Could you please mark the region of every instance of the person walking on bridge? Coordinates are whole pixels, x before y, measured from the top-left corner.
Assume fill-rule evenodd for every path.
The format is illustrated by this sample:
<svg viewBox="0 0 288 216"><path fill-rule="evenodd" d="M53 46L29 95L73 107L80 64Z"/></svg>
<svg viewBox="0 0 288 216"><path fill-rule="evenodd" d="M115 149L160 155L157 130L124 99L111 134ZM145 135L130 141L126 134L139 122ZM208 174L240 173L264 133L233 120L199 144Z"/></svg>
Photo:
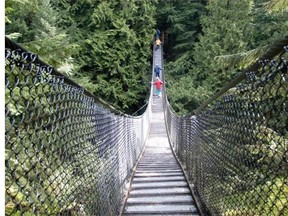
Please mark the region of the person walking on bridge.
<svg viewBox="0 0 288 216"><path fill-rule="evenodd" d="M163 83L158 76L157 78L156 76L156 80L157 81L153 82L153 85L157 86L156 87L157 96L160 97L161 95L161 90Z"/></svg>
<svg viewBox="0 0 288 216"><path fill-rule="evenodd" d="M160 47L161 42L159 38L157 38L155 42L156 46L155 51L157 51Z"/></svg>
<svg viewBox="0 0 288 216"><path fill-rule="evenodd" d="M158 29L156 29L156 30L155 38L157 38L155 39L160 38L161 34L160 30Z"/></svg>
<svg viewBox="0 0 288 216"><path fill-rule="evenodd" d="M160 68L157 64L154 69L155 75L155 76L160 78L160 70L162 70L162 68Z"/></svg>

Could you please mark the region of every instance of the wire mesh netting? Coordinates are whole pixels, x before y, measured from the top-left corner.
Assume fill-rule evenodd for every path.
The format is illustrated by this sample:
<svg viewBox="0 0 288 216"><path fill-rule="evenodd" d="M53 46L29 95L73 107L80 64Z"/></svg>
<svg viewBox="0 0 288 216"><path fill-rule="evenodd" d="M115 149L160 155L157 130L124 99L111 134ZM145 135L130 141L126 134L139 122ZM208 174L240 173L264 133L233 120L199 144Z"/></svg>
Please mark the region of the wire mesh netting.
<svg viewBox="0 0 288 216"><path fill-rule="evenodd" d="M288 96L287 51L275 60L262 62L262 68L258 71L246 73L246 79L234 87L229 89L223 97L219 98L196 115L178 117L167 103L166 108L167 126L172 145L181 162L185 167L189 180L194 187L195 193L207 214L216 215L257 215L261 216L282 215L288 215Z"/></svg>
<svg viewBox="0 0 288 216"><path fill-rule="evenodd" d="M117 215L133 168L143 148L149 127L150 105L141 117L132 117L115 111L98 102L92 97L85 94L84 90L67 82L68 78L56 76L53 68L39 62L36 55L21 49L17 49L6 47L5 52L6 57L5 64L5 117L5 181L5 207L6 215L113 215Z"/></svg>

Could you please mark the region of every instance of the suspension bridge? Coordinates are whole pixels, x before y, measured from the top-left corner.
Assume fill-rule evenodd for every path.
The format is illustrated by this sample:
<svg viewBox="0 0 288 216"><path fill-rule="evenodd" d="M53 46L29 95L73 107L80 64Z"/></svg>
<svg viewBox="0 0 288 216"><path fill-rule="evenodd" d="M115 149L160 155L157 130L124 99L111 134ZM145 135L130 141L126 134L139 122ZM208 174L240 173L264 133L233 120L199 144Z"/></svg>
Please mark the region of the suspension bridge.
<svg viewBox="0 0 288 216"><path fill-rule="evenodd" d="M191 115L179 116L174 112L168 101L164 85L162 97L155 97L152 84L146 112L139 116L130 116L115 109L51 67L39 59L37 55L31 53L6 37L5 65L5 215L73 215L88 216L101 215L259 215L288 215L288 139L287 124L288 120L287 101L288 84L287 79L287 62L288 38L280 41L262 57L194 111ZM153 69L156 64L164 68L162 46L157 50L153 49ZM162 70L160 78L165 82L165 70ZM152 82L154 77L152 69Z"/></svg>

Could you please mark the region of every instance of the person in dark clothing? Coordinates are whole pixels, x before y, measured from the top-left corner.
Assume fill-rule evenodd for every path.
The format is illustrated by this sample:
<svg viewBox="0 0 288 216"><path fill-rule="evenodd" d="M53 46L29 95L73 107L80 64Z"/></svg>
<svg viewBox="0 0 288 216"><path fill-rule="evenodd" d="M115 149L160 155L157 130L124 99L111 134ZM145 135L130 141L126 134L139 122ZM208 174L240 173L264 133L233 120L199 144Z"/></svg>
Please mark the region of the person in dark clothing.
<svg viewBox="0 0 288 216"><path fill-rule="evenodd" d="M154 69L155 75L156 77L160 77L160 70L162 70L157 64Z"/></svg>
<svg viewBox="0 0 288 216"><path fill-rule="evenodd" d="M156 29L156 39L159 38L160 38L161 34L160 30L158 29Z"/></svg>

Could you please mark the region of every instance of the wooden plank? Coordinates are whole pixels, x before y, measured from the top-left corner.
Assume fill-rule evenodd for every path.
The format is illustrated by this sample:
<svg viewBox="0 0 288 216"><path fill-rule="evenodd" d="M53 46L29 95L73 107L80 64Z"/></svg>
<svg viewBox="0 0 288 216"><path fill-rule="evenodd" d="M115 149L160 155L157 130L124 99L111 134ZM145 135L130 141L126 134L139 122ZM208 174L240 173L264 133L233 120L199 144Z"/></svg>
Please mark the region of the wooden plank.
<svg viewBox="0 0 288 216"><path fill-rule="evenodd" d="M148 188L146 189L155 188L165 188L182 187L188 187L186 181L174 181L172 182L151 182L139 183L133 182L132 186L131 184L131 189L143 189Z"/></svg>
<svg viewBox="0 0 288 216"><path fill-rule="evenodd" d="M181 176L182 172L181 174L181 171L174 171L172 172L160 172L162 173L158 172L136 172L134 176L135 177L157 177L172 176Z"/></svg>
<svg viewBox="0 0 288 216"><path fill-rule="evenodd" d="M125 208L125 212L130 213L143 213L141 214L150 213L159 213L163 214L182 213L196 213L197 211L196 207L193 205L176 205L166 204L168 205L160 204L157 204L153 205L136 205L128 206Z"/></svg>
<svg viewBox="0 0 288 216"><path fill-rule="evenodd" d="M193 200L191 196L189 195L176 195L172 196L154 196L136 197L132 197L128 198L127 203L128 205L137 204L176 204L190 204L188 203L192 204L193 202Z"/></svg>
<svg viewBox="0 0 288 216"><path fill-rule="evenodd" d="M157 189L145 189L133 190L129 193L132 195L147 194L145 195L152 194L164 195L171 194L188 194L186 193L191 194L190 190L186 187L181 187L177 188L167 188L161 189L163 188Z"/></svg>
<svg viewBox="0 0 288 216"><path fill-rule="evenodd" d="M140 182L159 182L176 181L185 181L185 180L184 176L173 176L157 177L151 177L147 176L149 177L134 177L133 182L133 183Z"/></svg>

